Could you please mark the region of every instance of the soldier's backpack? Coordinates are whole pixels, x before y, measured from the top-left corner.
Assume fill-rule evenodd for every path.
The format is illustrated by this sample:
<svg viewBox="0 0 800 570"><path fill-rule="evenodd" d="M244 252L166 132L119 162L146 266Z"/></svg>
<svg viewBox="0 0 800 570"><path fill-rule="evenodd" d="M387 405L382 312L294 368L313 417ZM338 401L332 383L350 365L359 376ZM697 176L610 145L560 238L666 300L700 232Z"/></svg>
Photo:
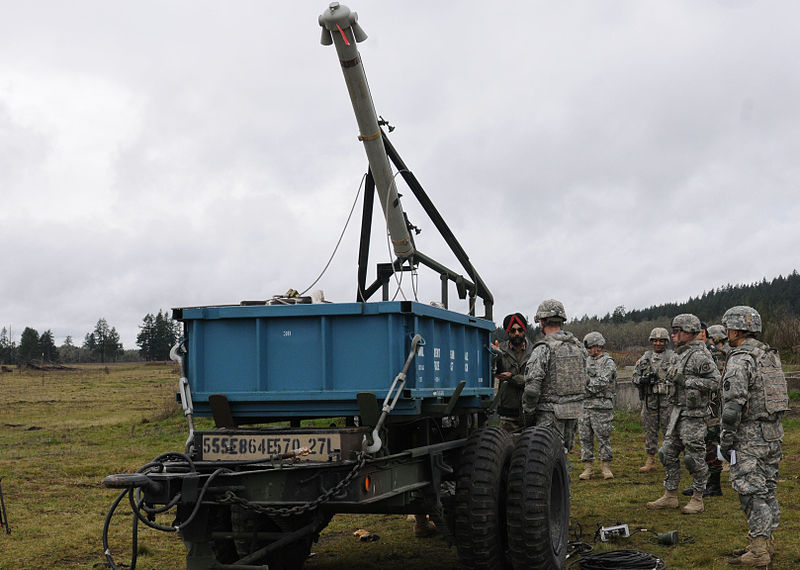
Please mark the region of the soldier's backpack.
<svg viewBox="0 0 800 570"><path fill-rule="evenodd" d="M786 380L781 365L780 358L776 349L763 344L763 347L755 346L740 346L733 352L747 352L753 359L756 366L756 385L760 385L765 409L768 414L773 414L789 410L789 403Z"/></svg>

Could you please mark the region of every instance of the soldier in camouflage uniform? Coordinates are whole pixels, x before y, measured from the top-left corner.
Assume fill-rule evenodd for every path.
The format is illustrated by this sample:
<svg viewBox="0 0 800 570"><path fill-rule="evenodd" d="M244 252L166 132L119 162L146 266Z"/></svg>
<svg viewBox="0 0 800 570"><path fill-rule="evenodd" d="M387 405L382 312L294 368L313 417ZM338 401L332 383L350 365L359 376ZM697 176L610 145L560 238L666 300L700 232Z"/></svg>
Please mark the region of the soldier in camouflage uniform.
<svg viewBox="0 0 800 570"><path fill-rule="evenodd" d="M613 429L613 399L616 387L617 367L611 356L604 351L605 339L600 332L590 332L584 338L583 342L588 352L587 367L588 382L583 407L583 414L579 423L579 430L581 446L581 460L584 464L584 470L579 477L582 481L591 479L593 472L594 450L594 438L597 438L603 478L608 480L614 477L609 467L613 457L610 436Z"/></svg>
<svg viewBox="0 0 800 570"><path fill-rule="evenodd" d="M719 388L720 374L703 341L695 338L701 330L699 318L691 314L679 314L672 320L672 337L677 358L668 372L667 380L672 384L670 396L673 406L664 442L658 453L666 472L664 483L665 494L655 501L647 503L647 509L678 508L677 489L681 479L680 452L684 453L684 462L693 479L693 494L689 502L681 511L686 514L696 514L704 511L703 492L707 483L708 467L704 459L708 409L711 397Z"/></svg>
<svg viewBox="0 0 800 570"><path fill-rule="evenodd" d="M707 332L707 336L716 348L716 352L709 348L715 361L722 360L722 365L721 371L724 375L724 368L727 357L731 349L728 343L727 334L724 325L718 324L709 326ZM727 461L723 461L721 470L724 472L729 471L730 465ZM722 398L721 399L722 383L720 386L720 411ZM719 437L716 442L719 443ZM721 493L721 485L720 487L720 495Z"/></svg>
<svg viewBox="0 0 800 570"><path fill-rule="evenodd" d="M524 316L520 312L505 317L503 327L509 338L496 348L497 354L495 365L495 377L499 383L497 397L497 410L500 417L500 427L510 432L514 431L523 427L522 414L522 394L525 384L525 368L532 351L532 345L527 342L526 335L528 324Z"/></svg>
<svg viewBox="0 0 800 570"><path fill-rule="evenodd" d="M720 352L722 352L724 356L723 360L727 358L727 355L730 350L730 346L727 342L727 334L724 326L719 324L708 327L707 332L708 338ZM713 351L711 356L714 356Z"/></svg>
<svg viewBox="0 0 800 570"><path fill-rule="evenodd" d="M739 494L741 507L747 518L751 543L748 547L734 551L735 558L728 561L732 564L755 566L767 566L774 552L772 536L780 521L780 510L776 496L779 463L782 457L782 415L789 409L786 381L777 351L757 338L762 329L761 317L754 308L746 306L735 306L722 316L731 348L722 382L723 407L722 411L721 454L731 460L730 475L733 489Z"/></svg>
<svg viewBox="0 0 800 570"><path fill-rule="evenodd" d="M674 352L666 348L669 337L669 333L665 328L657 327L650 332L649 339L654 349L645 352L635 364L632 379L633 384L638 387L640 400L642 401L641 421L645 434L645 450L647 454L646 462L638 471L643 472L648 472L657 468L655 456L658 450L658 441L659 431L666 432L669 421L672 405L669 399L669 388L666 380L667 372L675 357Z"/></svg>
<svg viewBox="0 0 800 570"><path fill-rule="evenodd" d="M715 496L722 496L722 490L720 478L722 470L722 462L717 456L717 449L719 445L721 402L721 386L713 395L709 407L710 413L707 420L707 432L705 437L706 451L705 460L708 466L709 472L707 484L703 494L704 497ZM721 375L724 369L726 356L708 336L708 330L705 324L701 322L701 332L697 338L703 340ZM689 496L693 495L693 490L690 486L682 491L682 495Z"/></svg>
<svg viewBox="0 0 800 570"><path fill-rule="evenodd" d="M567 320L563 304L556 300L549 299L542 302L537 309L535 321L540 324L545 337L535 343L526 367L523 397L523 412L526 426L550 426L558 432L567 452L573 447L578 421L582 413L582 403L587 382L586 369L587 352L582 343L571 333L562 330L561 326Z"/></svg>

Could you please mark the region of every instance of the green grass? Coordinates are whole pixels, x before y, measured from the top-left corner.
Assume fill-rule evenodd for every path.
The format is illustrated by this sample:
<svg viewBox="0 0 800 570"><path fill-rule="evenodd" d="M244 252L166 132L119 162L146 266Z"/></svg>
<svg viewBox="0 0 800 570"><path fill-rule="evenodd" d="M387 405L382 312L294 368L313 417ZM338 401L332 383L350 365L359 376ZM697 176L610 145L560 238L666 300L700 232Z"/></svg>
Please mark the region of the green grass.
<svg viewBox="0 0 800 570"><path fill-rule="evenodd" d="M91 568L104 561L101 543L102 526L109 506L118 493L101 486L107 474L133 471L164 451L182 451L188 430L175 399L178 375L172 365L125 364L116 366L82 366L73 371L0 373L0 473L12 535L0 534L0 569L35 568ZM671 568L726 568L729 551L745 543L746 523L737 498L730 488L727 473L723 474L724 496L706 499L706 512L696 516L682 515L679 510L649 511L643 505L661 495L663 472L640 474L637 469L644 462L643 435L637 414L617 413L615 418L613 480L579 481L580 463L577 448L573 455L571 518L573 533L599 550L634 547L661 556ZM401 515L337 515L322 535L306 567L322 569L459 567L456 551L439 538L418 539L413 536L411 522ZM800 568L800 543L793 538L800 532L800 522L794 514L800 509L800 416L795 411L785 418L784 458L778 492L784 519L776 536L778 553L772 569ZM177 536L140 527L138 569L182 568L185 564L185 549ZM592 543L596 528L617 522L628 524L631 529L646 528L662 533L677 529L681 538L693 537L694 543L668 547L648 543L651 533L640 532L614 543ZM110 549L119 563L130 560L130 513L126 506L113 519ZM361 542L351 534L361 527L381 536L377 542ZM198 429L211 427L208 419L197 419ZM688 486L688 475L684 470L682 486ZM800 405L795 395L791 405Z"/></svg>

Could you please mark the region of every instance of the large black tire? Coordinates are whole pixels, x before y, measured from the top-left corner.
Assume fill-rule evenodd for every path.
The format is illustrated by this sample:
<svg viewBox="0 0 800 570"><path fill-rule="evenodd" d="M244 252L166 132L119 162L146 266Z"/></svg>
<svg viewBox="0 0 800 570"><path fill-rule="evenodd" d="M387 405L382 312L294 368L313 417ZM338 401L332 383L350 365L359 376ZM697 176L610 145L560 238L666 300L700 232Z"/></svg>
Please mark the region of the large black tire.
<svg viewBox="0 0 800 570"><path fill-rule="evenodd" d="M559 435L550 428L532 427L522 432L517 441L511 459L508 476L507 507L507 522L510 557L514 569L529 569L556 570L562 568L566 558L569 530L569 477L563 444Z"/></svg>
<svg viewBox="0 0 800 570"><path fill-rule="evenodd" d="M498 427L487 427L474 432L470 437L461 453L456 482L454 528L454 537L461 566L468 569L497 569L510 568L505 520L505 499L506 481L513 444L510 434Z"/></svg>

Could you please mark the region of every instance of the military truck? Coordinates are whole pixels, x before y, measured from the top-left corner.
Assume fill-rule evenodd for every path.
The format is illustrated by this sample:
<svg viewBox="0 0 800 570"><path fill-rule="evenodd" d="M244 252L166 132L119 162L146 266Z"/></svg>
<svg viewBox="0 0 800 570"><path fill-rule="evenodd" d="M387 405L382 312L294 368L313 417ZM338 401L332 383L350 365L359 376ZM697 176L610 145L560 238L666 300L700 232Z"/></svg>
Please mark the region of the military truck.
<svg viewBox="0 0 800 570"><path fill-rule="evenodd" d="M548 429L530 428L514 436L487 423L494 394L491 345L493 297L417 179L393 147L375 111L357 44L367 38L352 10L334 2L319 16L323 45L335 45L369 163L366 180L355 302L333 303L294 292L261 301L174 309L173 317L183 323L183 337L171 353L182 370L177 389L189 430L184 450L162 454L134 473L109 475L104 484L121 490L106 516L102 541L109 566L118 568L108 537L114 513L126 498L134 513L131 567L135 567L139 524L178 535L186 547L186 569L300 569L320 533L336 513L387 513L429 515L455 545L464 568L561 568L566 556L569 513L569 480L560 438ZM403 211L390 160L459 261L466 276L428 257L415 246L414 228ZM404 271L416 271L420 264L440 274L441 299L433 304L388 299L389 283ZM397 260L378 265L374 283L366 283L373 199L377 192ZM447 309L452 286L469 307L466 314ZM195 430L194 417L213 417L214 429ZM474 315L479 298L486 314ZM164 525L165 513L174 513L174 522ZM382 301L369 301L380 290Z"/></svg>

